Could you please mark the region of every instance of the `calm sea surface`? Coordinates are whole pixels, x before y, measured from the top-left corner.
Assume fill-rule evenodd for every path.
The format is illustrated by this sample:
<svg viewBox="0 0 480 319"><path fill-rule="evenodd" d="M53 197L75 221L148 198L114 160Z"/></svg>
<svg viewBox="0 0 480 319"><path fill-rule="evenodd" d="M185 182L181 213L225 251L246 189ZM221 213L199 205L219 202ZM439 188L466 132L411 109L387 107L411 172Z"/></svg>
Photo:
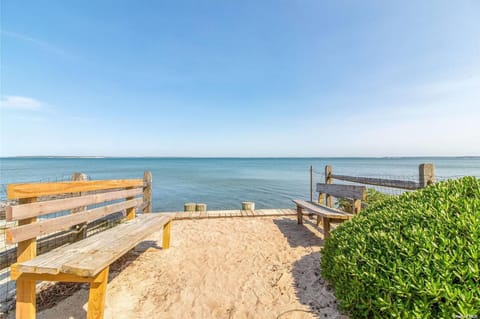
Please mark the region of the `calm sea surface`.
<svg viewBox="0 0 480 319"><path fill-rule="evenodd" d="M151 171L153 175L153 209L159 211L182 210L184 202L200 202L208 204L208 209L239 209L241 201L254 201L257 208L279 208L292 207L291 198L309 198L309 166L314 165L314 180L322 183L324 166L331 165L336 174L418 180L418 164L430 162L435 164L436 174L440 179L470 175L480 177L480 158L418 158L0 158L0 198L5 198L5 185L11 183L68 180L73 172L82 172L88 174L91 179L113 179L142 178L145 170Z"/></svg>

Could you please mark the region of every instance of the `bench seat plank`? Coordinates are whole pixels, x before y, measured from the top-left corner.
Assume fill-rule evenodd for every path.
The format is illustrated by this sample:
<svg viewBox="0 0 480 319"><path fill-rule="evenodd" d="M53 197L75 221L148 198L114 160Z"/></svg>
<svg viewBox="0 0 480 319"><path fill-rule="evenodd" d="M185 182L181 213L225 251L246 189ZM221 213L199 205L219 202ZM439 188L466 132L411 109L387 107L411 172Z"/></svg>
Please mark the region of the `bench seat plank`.
<svg viewBox="0 0 480 319"><path fill-rule="evenodd" d="M166 224L173 219L173 214L145 214L137 217L118 226L69 245L63 246L41 255L33 259L23 262L17 264L18 271L23 273L44 274L57 274L62 273L71 274L84 277L92 277L96 275L103 269L108 266L114 261L133 248L150 234L159 230Z"/></svg>
<svg viewBox="0 0 480 319"><path fill-rule="evenodd" d="M315 214L325 217L333 219L339 219L346 220L351 219L354 215L350 213L347 213L338 209L332 208L319 204L307 201L301 200L292 200L296 205L305 209Z"/></svg>

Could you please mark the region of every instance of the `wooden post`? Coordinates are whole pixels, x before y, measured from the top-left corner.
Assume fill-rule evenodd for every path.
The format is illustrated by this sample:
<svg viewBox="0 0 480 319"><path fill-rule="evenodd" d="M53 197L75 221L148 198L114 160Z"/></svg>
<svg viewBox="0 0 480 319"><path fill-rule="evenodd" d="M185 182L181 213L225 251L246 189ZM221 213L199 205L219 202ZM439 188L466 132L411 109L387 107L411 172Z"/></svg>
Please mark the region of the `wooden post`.
<svg viewBox="0 0 480 319"><path fill-rule="evenodd" d="M299 224L303 224L303 220L302 209L301 207L297 205L297 223Z"/></svg>
<svg viewBox="0 0 480 319"><path fill-rule="evenodd" d="M331 177L332 171L332 166L328 165L326 166L325 167L325 183L328 184L332 184L333 182L333 178ZM331 207L333 207L333 198L331 195L327 194L326 199L326 206Z"/></svg>
<svg viewBox="0 0 480 319"><path fill-rule="evenodd" d="M137 207L131 207L126 209L126 220L131 220L135 218L136 208ZM134 199L134 197L128 197L127 196L126 201ZM131 189L134 187L128 187L125 189Z"/></svg>
<svg viewBox="0 0 480 319"><path fill-rule="evenodd" d="M196 210L196 203L185 203L184 206L184 212L192 212Z"/></svg>
<svg viewBox="0 0 480 319"><path fill-rule="evenodd" d="M310 166L310 202L313 202L313 166Z"/></svg>
<svg viewBox="0 0 480 319"><path fill-rule="evenodd" d="M325 193L323 193L319 192L318 201L318 203L323 205L324 203L325 205Z"/></svg>
<svg viewBox="0 0 480 319"><path fill-rule="evenodd" d="M434 164L432 163L424 163L419 165L419 183L422 188L427 186L433 183L435 183L435 179Z"/></svg>
<svg viewBox="0 0 480 319"><path fill-rule="evenodd" d="M36 316L36 280L18 278L16 281L16 319L34 319ZM26 240L18 243L17 252L17 262L23 262L35 258L37 254L37 244L36 237L32 239ZM33 217L17 221L19 226L25 225L36 222L37 218ZM29 198L19 199L19 204L24 204L36 202L37 197Z"/></svg>
<svg viewBox="0 0 480 319"><path fill-rule="evenodd" d="M242 210L247 210L254 211L255 209L255 203L253 202L242 202Z"/></svg>
<svg viewBox="0 0 480 319"><path fill-rule="evenodd" d="M330 222L329 218L325 217L322 217L322 221L324 233L324 239L326 239L330 237Z"/></svg>
<svg viewBox="0 0 480 319"><path fill-rule="evenodd" d="M359 199L354 199L353 202L352 209L352 213L355 214L359 213L361 209L361 200Z"/></svg>
<svg viewBox="0 0 480 319"><path fill-rule="evenodd" d="M163 229L163 233L162 248L164 249L168 249L170 246L170 239L171 225L171 221L168 222L168 223L164 225Z"/></svg>
<svg viewBox="0 0 480 319"><path fill-rule="evenodd" d="M203 203L196 203L196 211L201 212L206 212L207 210L207 204Z"/></svg>
<svg viewBox="0 0 480 319"><path fill-rule="evenodd" d="M82 223L72 227L72 231L76 232L72 235L72 242L75 242L83 239L87 237L87 223ZM83 173L76 172L72 174L72 176L71 181L84 181L88 179L87 175ZM88 208L85 206L81 207L79 207L71 210L70 213L72 214L77 213L83 211L84 211ZM77 194L80 196L85 194L85 192L81 192Z"/></svg>
<svg viewBox="0 0 480 319"><path fill-rule="evenodd" d="M104 314L105 302L106 291L108 280L109 266L108 266L98 274L90 284L89 298L88 303L87 319L99 319L103 318Z"/></svg>
<svg viewBox="0 0 480 319"><path fill-rule="evenodd" d="M143 213L151 213L152 211L152 176L151 172L145 170L144 175L144 182L143 195L144 201L148 203L143 209Z"/></svg>

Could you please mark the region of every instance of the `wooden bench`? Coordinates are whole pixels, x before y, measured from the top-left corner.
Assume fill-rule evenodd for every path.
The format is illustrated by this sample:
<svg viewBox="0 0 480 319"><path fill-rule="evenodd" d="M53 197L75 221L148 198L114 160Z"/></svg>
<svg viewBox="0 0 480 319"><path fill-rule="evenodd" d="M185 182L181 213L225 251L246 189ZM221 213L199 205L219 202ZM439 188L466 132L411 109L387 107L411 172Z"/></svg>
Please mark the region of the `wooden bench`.
<svg viewBox="0 0 480 319"><path fill-rule="evenodd" d="M322 222L325 238L330 237L330 223L335 222L340 223L351 218L361 210L361 200L365 200L366 196L366 187L364 186L329 184L318 183L315 190L319 193L318 202L314 202L301 200L293 200L297 208L297 216L298 224L303 224L303 211L304 209L313 214L317 215L317 226ZM347 198L353 200L353 213L348 213L333 207L333 197Z"/></svg>
<svg viewBox="0 0 480 319"><path fill-rule="evenodd" d="M109 265L126 253L153 232L163 229L163 250L170 247L170 227L173 216L162 214L152 214L147 210L135 219L137 206L151 207L150 193L144 179L131 179L129 180L108 180L18 184L7 185L8 199L18 199L20 204L7 207L6 218L10 221L18 221L18 225L6 230L7 243L17 243L17 263L11 265L11 278L16 280L16 318L29 319L36 317L36 281L83 282L90 283L87 318L103 318L105 298L109 269ZM126 221L108 230L87 237L37 256L37 237L60 231L67 231L76 225L83 224L124 211L126 216ZM50 199L59 195L75 195L73 197ZM40 197L47 198L43 201L36 201ZM47 218L37 218L43 215ZM149 180L151 186L151 175Z"/></svg>

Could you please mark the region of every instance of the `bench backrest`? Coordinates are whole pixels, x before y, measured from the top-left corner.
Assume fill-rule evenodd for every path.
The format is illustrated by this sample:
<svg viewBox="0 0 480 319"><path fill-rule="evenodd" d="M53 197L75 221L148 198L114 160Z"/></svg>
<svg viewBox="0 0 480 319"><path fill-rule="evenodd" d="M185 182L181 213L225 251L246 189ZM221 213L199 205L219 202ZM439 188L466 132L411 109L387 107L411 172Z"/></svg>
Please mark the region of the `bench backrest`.
<svg viewBox="0 0 480 319"><path fill-rule="evenodd" d="M77 225L94 221L112 214L125 211L127 220L135 217L136 208L140 206L145 212L149 212L151 199L151 176L150 172L145 172L144 179L110 180L89 180L58 182L18 184L11 184L7 186L7 199L18 199L19 205L6 206L6 221L18 221L18 225L6 230L6 240L8 244L18 243L17 256L17 261L23 261L36 257L36 237L60 231L68 230ZM46 217L37 220L41 216ZM55 214L60 212L64 214Z"/></svg>
<svg viewBox="0 0 480 319"><path fill-rule="evenodd" d="M332 197L352 199L353 203L353 213L358 213L361 208L361 201L366 199L366 186L347 185L335 184L317 183L316 190L319 194L318 202L323 204L322 202L326 199L327 206L331 206L331 200L328 199Z"/></svg>

